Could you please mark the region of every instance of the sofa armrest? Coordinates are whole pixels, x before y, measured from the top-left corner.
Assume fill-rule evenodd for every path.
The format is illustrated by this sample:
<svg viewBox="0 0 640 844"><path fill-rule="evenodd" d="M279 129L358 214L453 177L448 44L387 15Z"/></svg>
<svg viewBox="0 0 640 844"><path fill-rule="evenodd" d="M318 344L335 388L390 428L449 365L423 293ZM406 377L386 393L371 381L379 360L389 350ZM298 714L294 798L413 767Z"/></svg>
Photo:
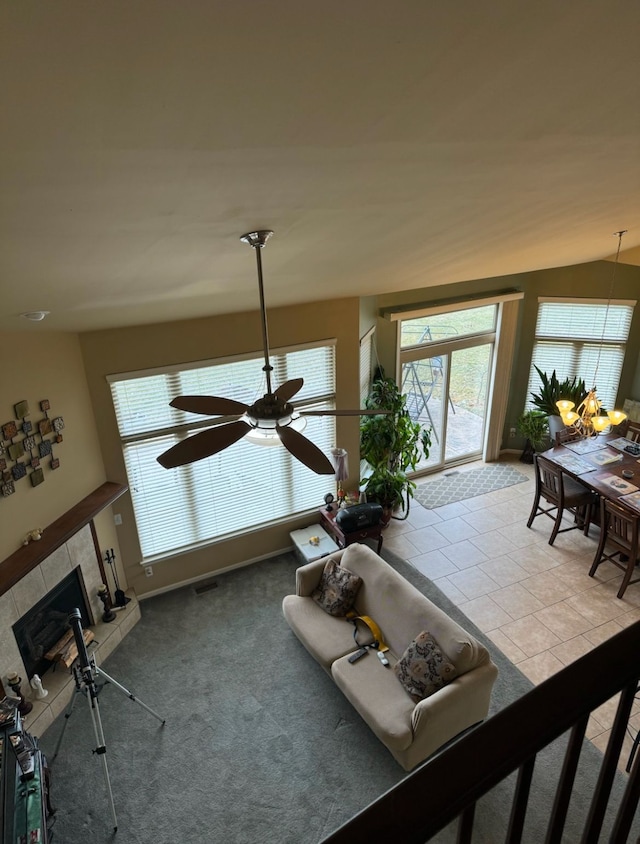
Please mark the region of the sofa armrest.
<svg viewBox="0 0 640 844"><path fill-rule="evenodd" d="M341 549L335 553L321 558L296 569L296 595L304 597L310 596L319 583L323 571L326 564L329 559L334 559L339 562L345 550Z"/></svg>
<svg viewBox="0 0 640 844"><path fill-rule="evenodd" d="M492 689L498 674L498 670L494 663L489 660L460 676L434 694L416 704L412 716L412 726L414 733L414 742L419 742L423 734L432 733L435 729L447 741L469 727L485 719L488 714Z"/></svg>

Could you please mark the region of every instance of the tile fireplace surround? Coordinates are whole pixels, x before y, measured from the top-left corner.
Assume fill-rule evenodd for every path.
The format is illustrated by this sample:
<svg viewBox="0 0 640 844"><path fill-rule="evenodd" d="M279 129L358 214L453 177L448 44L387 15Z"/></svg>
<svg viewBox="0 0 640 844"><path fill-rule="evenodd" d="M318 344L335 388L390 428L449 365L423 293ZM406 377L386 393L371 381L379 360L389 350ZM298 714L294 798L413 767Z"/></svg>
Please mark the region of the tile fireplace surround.
<svg viewBox="0 0 640 844"><path fill-rule="evenodd" d="M27 730L37 736L41 736L57 716L63 712L69 704L75 687L71 672L60 666L52 667L42 675L43 686L49 692L46 698L38 701L29 685L25 669L12 628L13 624L75 568L79 566L93 621L91 629L96 637L89 647L90 654L95 656L96 664L101 664L140 619L140 611L137 599L130 589L127 593L130 601L125 608L117 611L114 622L104 623L101 618L104 609L97 595L98 587L103 581L92 523L85 523L61 543L0 596L0 673L5 689L9 689L6 676L16 670L23 679L21 690L24 696L33 703L33 709L24 720Z"/></svg>

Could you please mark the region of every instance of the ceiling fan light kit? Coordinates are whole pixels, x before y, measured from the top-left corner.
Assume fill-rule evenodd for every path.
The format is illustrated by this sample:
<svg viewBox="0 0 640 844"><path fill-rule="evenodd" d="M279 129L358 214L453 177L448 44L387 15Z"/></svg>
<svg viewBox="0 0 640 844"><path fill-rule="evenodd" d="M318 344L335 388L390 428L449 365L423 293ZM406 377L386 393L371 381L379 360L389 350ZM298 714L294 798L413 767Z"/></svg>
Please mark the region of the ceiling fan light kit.
<svg viewBox="0 0 640 844"><path fill-rule="evenodd" d="M259 230L242 235L240 240L253 248L256 254L264 359L263 371L265 375L267 393L250 405L223 397L209 396L177 396L169 405L180 410L212 416L236 416L235 420L217 425L184 439L156 458L164 468L173 468L191 463L216 454L243 438L254 444L266 446L282 445L297 459L317 474L334 475L335 468L326 455L302 433L306 426L305 416L357 416L380 412L364 410L336 410L298 411L289 401L303 386L303 378L290 379L272 390L267 315L264 296L261 251L274 232L268 230Z"/></svg>

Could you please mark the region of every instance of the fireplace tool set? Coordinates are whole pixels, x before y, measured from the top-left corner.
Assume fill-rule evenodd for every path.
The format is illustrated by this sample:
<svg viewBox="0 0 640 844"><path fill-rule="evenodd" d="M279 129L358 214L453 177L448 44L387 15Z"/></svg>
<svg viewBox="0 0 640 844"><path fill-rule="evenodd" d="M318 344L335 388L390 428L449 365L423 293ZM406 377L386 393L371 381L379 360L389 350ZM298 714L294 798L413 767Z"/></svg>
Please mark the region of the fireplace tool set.
<svg viewBox="0 0 640 844"><path fill-rule="evenodd" d="M124 591L120 588L115 563L116 558L113 549L108 549L105 553L105 560L110 566L115 586L114 601L114 606L120 608L124 607L130 600L130 598L126 596Z"/></svg>
<svg viewBox="0 0 640 844"><path fill-rule="evenodd" d="M127 689L97 666L94 655L89 656L84 639L81 614L79 608L74 608L69 615L68 621L73 633L78 655L72 667L75 684L75 690L65 716L64 724L51 759L51 765L56 758L62 742L68 722L72 714L77 695L82 694L87 698L97 747L93 751L101 760L114 828L117 832L117 818L106 758L106 743L99 709L98 698L99 692L108 682L131 700L145 709L164 726L167 721L136 697ZM95 681L98 676L105 679L100 685Z"/></svg>

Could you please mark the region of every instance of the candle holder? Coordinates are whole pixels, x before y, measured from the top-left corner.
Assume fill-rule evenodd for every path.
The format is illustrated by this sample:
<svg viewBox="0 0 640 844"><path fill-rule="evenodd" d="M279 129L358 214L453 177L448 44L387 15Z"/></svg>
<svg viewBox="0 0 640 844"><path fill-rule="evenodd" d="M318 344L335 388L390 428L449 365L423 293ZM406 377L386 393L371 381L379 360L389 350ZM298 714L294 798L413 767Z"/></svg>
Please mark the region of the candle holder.
<svg viewBox="0 0 640 844"><path fill-rule="evenodd" d="M27 701L21 691L20 686L23 679L16 673L8 675L7 680L15 696L19 699L18 708L19 714L23 717L32 711L34 705L29 701Z"/></svg>
<svg viewBox="0 0 640 844"><path fill-rule="evenodd" d="M101 584L98 590L97 594L103 604L104 610L102 616L102 620L107 623L112 621L116 618L116 614L112 608L112 603L106 584Z"/></svg>

